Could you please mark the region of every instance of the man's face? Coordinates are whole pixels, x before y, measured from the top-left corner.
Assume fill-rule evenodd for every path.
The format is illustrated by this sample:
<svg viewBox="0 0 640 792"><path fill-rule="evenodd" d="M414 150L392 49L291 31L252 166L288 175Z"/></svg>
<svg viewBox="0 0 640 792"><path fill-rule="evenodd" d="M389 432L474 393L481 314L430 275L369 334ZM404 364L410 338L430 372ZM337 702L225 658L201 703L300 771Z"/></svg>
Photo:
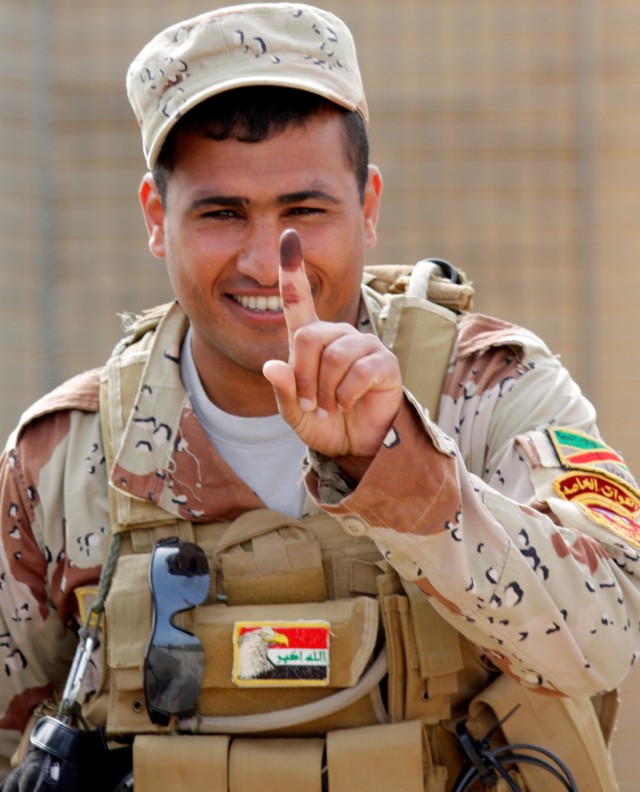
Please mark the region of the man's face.
<svg viewBox="0 0 640 792"><path fill-rule="evenodd" d="M371 167L364 202L360 200L355 174L345 156L344 127L339 113L328 112L311 118L304 127L296 125L259 143L246 143L231 139L218 142L189 133L179 134L174 169L169 178L164 209L151 176L146 176L141 188L141 199L150 236L150 248L154 255L165 259L172 288L193 327L193 354L206 391L221 407L229 409L228 393L253 381L263 386L262 365L268 360L288 358L287 331L279 297L278 277L280 236L286 228L295 228L301 237L305 265L320 320L354 323L357 317L364 252L373 245L381 187L379 172ZM220 378L224 378L227 395L220 394Z"/></svg>

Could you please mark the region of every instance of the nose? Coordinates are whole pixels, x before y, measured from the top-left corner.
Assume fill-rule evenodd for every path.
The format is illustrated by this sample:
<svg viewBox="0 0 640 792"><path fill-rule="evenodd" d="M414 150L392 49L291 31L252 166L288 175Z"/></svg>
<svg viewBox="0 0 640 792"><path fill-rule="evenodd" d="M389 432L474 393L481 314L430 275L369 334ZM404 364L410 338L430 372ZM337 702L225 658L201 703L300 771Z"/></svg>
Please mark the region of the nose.
<svg viewBox="0 0 640 792"><path fill-rule="evenodd" d="M278 284L279 276L280 252L280 236L282 230L277 223L273 223L266 220L257 220L252 222L244 241L243 247L238 256L237 267L239 272L253 279L262 286L272 286Z"/></svg>

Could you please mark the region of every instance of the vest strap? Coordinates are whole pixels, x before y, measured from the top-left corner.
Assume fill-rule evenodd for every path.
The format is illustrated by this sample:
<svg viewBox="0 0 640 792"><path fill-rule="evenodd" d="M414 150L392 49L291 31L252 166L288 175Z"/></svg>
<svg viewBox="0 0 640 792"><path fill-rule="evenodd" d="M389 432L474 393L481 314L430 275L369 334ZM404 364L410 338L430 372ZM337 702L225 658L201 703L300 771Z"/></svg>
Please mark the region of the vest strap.
<svg viewBox="0 0 640 792"><path fill-rule="evenodd" d="M433 419L437 418L440 398L451 354L457 334L458 316L447 309L418 297L398 295L389 303L387 312L383 308L384 323L380 339L398 358L404 387L428 410Z"/></svg>

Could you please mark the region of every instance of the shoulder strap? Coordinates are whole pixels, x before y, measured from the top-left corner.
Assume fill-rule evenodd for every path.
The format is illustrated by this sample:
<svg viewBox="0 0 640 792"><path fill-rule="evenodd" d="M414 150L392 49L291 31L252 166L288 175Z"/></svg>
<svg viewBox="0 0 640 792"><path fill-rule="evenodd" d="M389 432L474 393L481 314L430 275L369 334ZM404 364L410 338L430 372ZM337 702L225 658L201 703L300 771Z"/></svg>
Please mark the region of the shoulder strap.
<svg viewBox="0 0 640 792"><path fill-rule="evenodd" d="M120 314L123 329L125 334L122 338L116 345L112 353L112 357L121 354L126 348L139 340L150 331L155 329L174 303L170 302L156 306L152 308L143 310L140 314L126 313Z"/></svg>
<svg viewBox="0 0 640 792"><path fill-rule="evenodd" d="M127 333L116 346L103 369L100 384L100 416L105 458L110 477L116 457L124 438L130 414L134 407L139 390L142 374L147 361L151 344L151 334L166 315L172 304L168 304L149 310L136 317L124 317L124 328ZM114 532L146 527L150 524L157 525L174 523L176 519L154 504L124 495L109 483L110 508Z"/></svg>
<svg viewBox="0 0 640 792"><path fill-rule="evenodd" d="M368 265L364 267L363 284L379 295L390 295L410 293L414 296L421 297L457 313L469 312L473 309L474 288L464 272L442 259L431 258L422 260L415 265Z"/></svg>
<svg viewBox="0 0 640 792"><path fill-rule="evenodd" d="M455 270L449 263L438 259L425 259L412 267L404 266L368 267L365 271L365 287L376 294L373 307L378 332L384 344L398 357L404 385L427 410L432 418L436 421L442 389L458 331L458 322L461 314L471 309L474 291L464 274Z"/></svg>

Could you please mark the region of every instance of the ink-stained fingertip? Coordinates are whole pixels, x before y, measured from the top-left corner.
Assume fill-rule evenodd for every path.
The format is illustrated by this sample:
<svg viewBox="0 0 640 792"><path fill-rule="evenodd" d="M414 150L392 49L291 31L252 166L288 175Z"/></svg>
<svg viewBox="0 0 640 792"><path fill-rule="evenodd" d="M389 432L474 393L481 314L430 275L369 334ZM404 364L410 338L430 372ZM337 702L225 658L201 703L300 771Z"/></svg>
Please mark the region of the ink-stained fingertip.
<svg viewBox="0 0 640 792"><path fill-rule="evenodd" d="M302 259L302 248L299 235L295 229L288 229L283 232L280 241L280 247L281 267L287 271L295 271L299 266Z"/></svg>

